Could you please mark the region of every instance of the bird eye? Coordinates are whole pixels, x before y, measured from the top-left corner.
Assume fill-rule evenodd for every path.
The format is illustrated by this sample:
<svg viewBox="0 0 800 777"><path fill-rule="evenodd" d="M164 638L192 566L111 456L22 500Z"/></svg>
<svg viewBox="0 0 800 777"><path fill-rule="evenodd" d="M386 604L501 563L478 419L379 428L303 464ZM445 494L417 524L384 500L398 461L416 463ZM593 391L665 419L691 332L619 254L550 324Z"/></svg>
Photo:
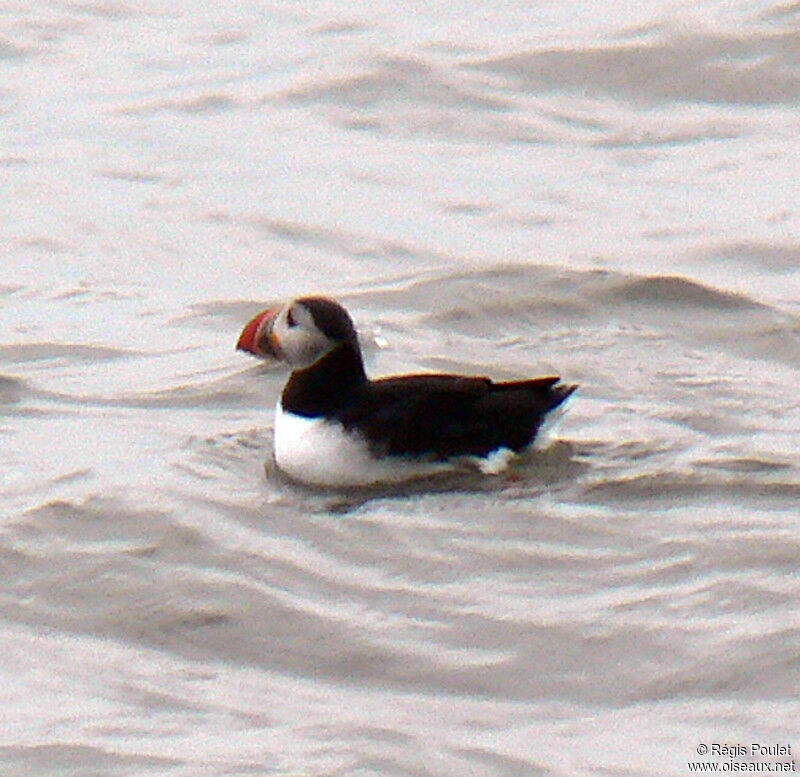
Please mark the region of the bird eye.
<svg viewBox="0 0 800 777"><path fill-rule="evenodd" d="M294 327L298 324L294 318L291 307L287 312L286 320L289 327Z"/></svg>

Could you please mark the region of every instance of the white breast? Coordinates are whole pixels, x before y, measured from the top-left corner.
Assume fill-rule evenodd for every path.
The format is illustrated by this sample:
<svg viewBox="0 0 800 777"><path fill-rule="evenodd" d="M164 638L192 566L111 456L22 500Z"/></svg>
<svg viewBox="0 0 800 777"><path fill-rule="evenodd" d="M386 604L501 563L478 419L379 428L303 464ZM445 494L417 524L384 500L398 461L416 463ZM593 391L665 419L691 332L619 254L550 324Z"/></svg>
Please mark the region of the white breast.
<svg viewBox="0 0 800 777"><path fill-rule="evenodd" d="M274 442L275 462L281 470L295 480L313 485L333 487L362 486L378 483L398 482L448 471L453 466L445 462L423 462L399 457L377 458L372 455L364 441L355 433L349 433L337 423L320 418L309 418L282 411L279 403L276 410Z"/></svg>

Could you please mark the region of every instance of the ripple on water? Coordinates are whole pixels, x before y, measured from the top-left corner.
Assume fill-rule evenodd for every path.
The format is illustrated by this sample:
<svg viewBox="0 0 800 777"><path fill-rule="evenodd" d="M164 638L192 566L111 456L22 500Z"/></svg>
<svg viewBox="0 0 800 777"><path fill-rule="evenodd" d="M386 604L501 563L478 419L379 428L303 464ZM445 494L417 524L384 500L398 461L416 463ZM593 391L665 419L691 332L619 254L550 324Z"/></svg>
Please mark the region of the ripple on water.
<svg viewBox="0 0 800 777"><path fill-rule="evenodd" d="M11 363L25 363L46 360L58 359L74 362L94 362L128 358L132 358L141 355L137 352L103 346L80 344L68 344L53 342L32 343L7 345L0 346L0 360Z"/></svg>
<svg viewBox="0 0 800 777"><path fill-rule="evenodd" d="M800 501L800 483L775 481L768 477L740 477L738 473L730 477L714 477L712 472L697 473L691 472L665 471L618 477L607 477L602 481L587 484L584 489L584 497L588 502L623 503L629 508L639 506L646 510L652 510L655 505L680 507L681 504L690 505L699 501L718 500L721 504L736 505L748 505L750 509L773 506L779 509L788 502ZM772 474L772 470L767 470L767 475Z"/></svg>
<svg viewBox="0 0 800 777"><path fill-rule="evenodd" d="M46 774L51 771L54 763L58 764L58 771L62 774L74 774L99 773L116 774L123 770L133 770L137 773L166 773L185 764L184 759L161 757L150 755L135 755L122 751L115 751L106 743L102 748L78 744L43 744L29 746L21 745L0 747L0 760L14 773L31 775Z"/></svg>
<svg viewBox="0 0 800 777"><path fill-rule="evenodd" d="M0 404L10 404L19 401L27 392L27 387L25 382L19 379L0 375Z"/></svg>
<svg viewBox="0 0 800 777"><path fill-rule="evenodd" d="M647 276L649 277L627 279L621 284L608 289L602 296L606 302L621 304L650 304L662 306L678 305L700 310L727 311L740 311L763 307L741 295L714 289L692 280L677 276Z"/></svg>
<svg viewBox="0 0 800 777"><path fill-rule="evenodd" d="M535 93L546 91L575 92L600 96L609 94L629 99L665 102L678 101L730 104L794 103L800 96L800 80L795 67L797 43L796 32L754 33L751 29L747 35L719 34L683 34L666 31L647 42L617 43L606 46L525 51L507 56L475 62L472 67L501 74L514 82L515 86Z"/></svg>

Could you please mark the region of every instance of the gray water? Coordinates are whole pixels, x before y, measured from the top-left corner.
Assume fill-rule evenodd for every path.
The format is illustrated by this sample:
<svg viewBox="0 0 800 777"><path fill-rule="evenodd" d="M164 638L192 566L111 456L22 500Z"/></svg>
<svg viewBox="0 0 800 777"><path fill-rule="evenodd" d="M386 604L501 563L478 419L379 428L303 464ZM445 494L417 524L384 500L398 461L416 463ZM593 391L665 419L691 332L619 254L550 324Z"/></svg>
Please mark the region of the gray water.
<svg viewBox="0 0 800 777"><path fill-rule="evenodd" d="M800 399L800 4L787 2L493 3L240 3L10 2L0 16L0 774L333 777L688 775L690 761L726 764L727 758L697 755L698 744L763 743L800 747ZM261 307L305 293L326 293L346 304L360 329L371 375L442 370L512 379L554 372L579 385L553 443L501 475L365 493L315 492L287 482L267 466L275 402L286 375L233 351L240 328Z"/></svg>

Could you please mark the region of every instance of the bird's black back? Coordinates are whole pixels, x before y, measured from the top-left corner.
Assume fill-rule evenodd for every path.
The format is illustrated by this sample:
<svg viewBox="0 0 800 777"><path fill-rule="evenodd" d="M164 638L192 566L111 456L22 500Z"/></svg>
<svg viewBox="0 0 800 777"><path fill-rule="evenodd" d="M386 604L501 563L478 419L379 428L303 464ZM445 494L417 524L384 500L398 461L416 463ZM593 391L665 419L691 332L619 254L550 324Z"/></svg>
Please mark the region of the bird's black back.
<svg viewBox="0 0 800 777"><path fill-rule="evenodd" d="M546 414L562 403L577 387L558 384L558 376L510 383L494 383L488 379L445 375L418 375L367 382L336 415L346 428L359 430L375 453L386 455L404 455L442 460L459 455L485 456L502 446L518 452L532 442Z"/></svg>

